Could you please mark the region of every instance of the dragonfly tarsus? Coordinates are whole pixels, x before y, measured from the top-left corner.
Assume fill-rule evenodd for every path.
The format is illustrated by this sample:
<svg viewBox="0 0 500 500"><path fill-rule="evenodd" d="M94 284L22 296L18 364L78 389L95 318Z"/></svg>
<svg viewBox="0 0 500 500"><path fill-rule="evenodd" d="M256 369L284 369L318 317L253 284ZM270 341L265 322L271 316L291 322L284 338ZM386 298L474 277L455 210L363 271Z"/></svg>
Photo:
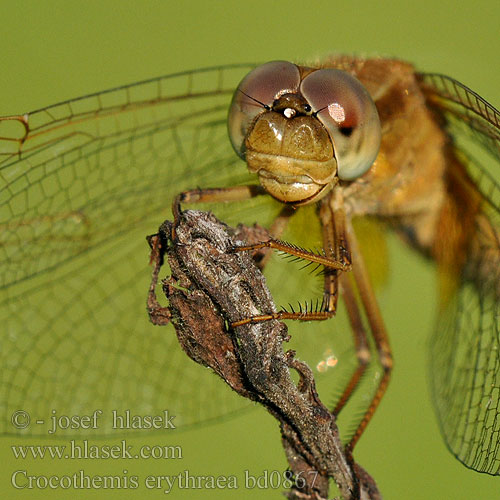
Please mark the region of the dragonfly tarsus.
<svg viewBox="0 0 500 500"><path fill-rule="evenodd" d="M237 252L248 251L252 251L264 248L268 248L277 250L286 254L295 256L300 259L319 264L329 269L333 269L337 270L346 271L350 271L350 264L335 260L325 255L315 253L310 251L280 240L271 239L267 241L245 246L236 246L231 250Z"/></svg>
<svg viewBox="0 0 500 500"><path fill-rule="evenodd" d="M163 263L164 251L161 234L161 233L147 237L148 241L151 247L150 262L153 266L151 281L148 292L147 307L150 320L155 325L165 325L169 323L172 316L169 308L167 307L161 306L156 296L156 288L158 281L159 273Z"/></svg>

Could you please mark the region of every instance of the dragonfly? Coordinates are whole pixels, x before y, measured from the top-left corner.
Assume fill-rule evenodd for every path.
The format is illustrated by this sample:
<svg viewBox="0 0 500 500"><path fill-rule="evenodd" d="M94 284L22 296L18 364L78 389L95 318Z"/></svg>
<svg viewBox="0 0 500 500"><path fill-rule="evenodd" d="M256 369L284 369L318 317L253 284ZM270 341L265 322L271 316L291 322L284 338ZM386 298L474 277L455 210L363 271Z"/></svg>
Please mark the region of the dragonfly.
<svg viewBox="0 0 500 500"><path fill-rule="evenodd" d="M314 347L313 335L331 341L331 325L344 311L352 329L355 365L344 390L337 395L333 410L338 414L352 397L369 364L367 346L372 346L381 369L369 403L346 442L353 448L366 427L390 381L392 358L382 313L377 304L366 247L377 256L377 230L390 230L437 265L441 295L430 347L430 374L433 400L443 437L450 451L467 467L494 475L500 474L500 357L499 353L500 223L498 168L500 161L500 112L469 88L445 75L417 72L411 64L392 59L333 56L319 63L303 66L277 60L263 65L227 65L164 76L66 101L33 112L0 118L0 214L2 361L0 388L2 433L20 435L8 425L11 414L20 407L46 417L55 406L61 414L85 414L94 409L134 408L143 415L168 406L177 414L184 428L240 412L242 403L216 379L186 358L178 346L174 335L148 323L144 300L149 280L144 235L152 234L169 212L170 204L202 204L227 223L258 223L269 228L274 238L263 245L324 266L320 304L282 310L280 318L329 321L315 322L307 344ZM265 255L262 265L276 287L287 281L287 265ZM364 239L356 223L377 221ZM310 239L320 243L320 252L303 250ZM298 235L297 246L283 243L282 236ZM40 435L46 431L31 425L23 434ZM320 367L334 365L331 355ZM375 340L365 340L367 330ZM383 258L374 267L385 267Z"/></svg>

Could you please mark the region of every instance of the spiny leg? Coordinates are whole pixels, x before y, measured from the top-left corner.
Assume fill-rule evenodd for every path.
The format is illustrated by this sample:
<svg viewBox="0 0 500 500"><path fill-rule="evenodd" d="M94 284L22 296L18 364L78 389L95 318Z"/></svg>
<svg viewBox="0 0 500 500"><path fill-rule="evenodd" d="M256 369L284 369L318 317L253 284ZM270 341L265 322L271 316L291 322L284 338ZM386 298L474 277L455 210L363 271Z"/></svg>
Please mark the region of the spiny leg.
<svg viewBox="0 0 500 500"><path fill-rule="evenodd" d="M269 239L271 240L250 245L233 247L233 251L237 252L259 250L257 249L267 248L274 249L307 261L321 265L329 269L332 269L346 271L350 270L350 264L338 261L324 253L316 253L291 244L287 242L275 239Z"/></svg>
<svg viewBox="0 0 500 500"><path fill-rule="evenodd" d="M324 249L322 255L312 252L279 240L272 239L266 242L235 248L234 251L247 251L265 247L275 249L313 263L324 266L325 270L324 297L321 306L315 309L311 308L298 311L282 311L245 318L232 324L233 327L272 319L283 320L287 319L307 321L314 320L324 320L335 316L338 291L337 276L340 271L349 271L351 267L350 256L347 247L345 233L345 215L343 211L333 214L330 209L321 216L322 206L320 213L323 230ZM322 205L329 205L327 201Z"/></svg>
<svg viewBox="0 0 500 500"><path fill-rule="evenodd" d="M371 359L371 355L367 339L367 335L363 323L362 318L351 282L351 278L345 274L339 276L341 294L345 304L351 327L353 334L358 365L351 377L334 409L333 414L337 416L347 403L351 397L359 383Z"/></svg>
<svg viewBox="0 0 500 500"><path fill-rule="evenodd" d="M316 254L298 247L293 246L288 243L277 240L269 240L269 241L257 244L234 248L235 251L248 251L266 247L278 250L305 260L316 263L323 266L328 269L332 268L336 270L346 271L350 270L350 265L333 260L325 254ZM274 319L279 320L299 320L303 321L320 320L324 320L330 318L335 315L335 310L329 310L324 308L325 302L319 307L315 309L312 307L297 311L292 310L291 312L283 310L276 312L244 318L236 322L231 323L233 327L239 326L250 323L255 323Z"/></svg>
<svg viewBox="0 0 500 500"><path fill-rule="evenodd" d="M370 328L375 344L380 362L383 370L383 374L379 381L377 389L370 404L363 417L356 431L347 446L351 452L366 428L374 414L388 386L393 365L392 354L389 343L388 337L380 310L371 283L352 225L348 221L347 228L347 234L353 258L353 275ZM359 318L359 309L355 314Z"/></svg>
<svg viewBox="0 0 500 500"><path fill-rule="evenodd" d="M278 240L269 240L269 241L257 244L234 248L235 251L248 251L266 247L278 250L288 254L293 255L301 259L316 263L325 267L325 268L346 271L350 270L350 266L342 262L338 262L329 257L325 254L316 254L307 250L300 248ZM271 319L284 320L288 319L293 320L309 321L314 320L325 320L335 315L335 310L330 310L324 309L324 302L319 308L315 309L312 307L304 310L288 312L284 310L272 313L245 318L236 322L232 323L233 327L240 326L245 324L271 320Z"/></svg>
<svg viewBox="0 0 500 500"><path fill-rule="evenodd" d="M235 247L234 251L250 251L262 249L275 249L302 259L322 265L326 268L331 268L345 271L350 269L350 263L345 259L339 262L326 254L317 254L282 241L276 238L284 229L289 218L293 212L285 206L271 228L272 238L265 242L239 247ZM249 185L224 188L200 189L182 192L173 201L172 210L174 217L174 221L172 238L175 239L175 227L181 216L181 203L202 203L239 201L252 198L259 195L268 193L260 186ZM318 310L310 310L294 312L282 311L243 319L232 326L237 326L251 322L252 323L274 319L324 320L331 317L335 314L335 310L330 310L322 305Z"/></svg>

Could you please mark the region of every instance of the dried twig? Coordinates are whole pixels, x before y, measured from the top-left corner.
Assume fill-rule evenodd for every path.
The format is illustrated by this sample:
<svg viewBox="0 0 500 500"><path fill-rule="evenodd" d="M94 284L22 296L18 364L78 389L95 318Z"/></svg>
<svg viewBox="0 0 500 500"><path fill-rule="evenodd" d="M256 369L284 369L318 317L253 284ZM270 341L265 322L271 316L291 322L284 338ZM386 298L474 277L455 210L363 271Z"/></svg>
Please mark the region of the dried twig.
<svg viewBox="0 0 500 500"><path fill-rule="evenodd" d="M262 240L262 229L241 226L235 231L220 223L212 214L186 210L175 229L175 240L171 241L173 224L167 221L161 226L158 234L150 238L154 268L148 303L150 317L156 325L173 321L181 347L195 361L211 368L240 395L264 405L280 422L283 446L295 481L294 485L286 494L289 499L327 499L329 477L334 478L344 499L381 499L374 481L362 468L353 462L340 440L335 418L319 400L312 372L306 364L297 360L293 351L284 352L282 343L288 340L287 327L276 320L243 325L232 329L231 324L241 319L275 311L275 307L263 276L247 253L231 252L237 241ZM162 308L156 299L155 289L164 254L166 255L172 272L171 277L163 281L163 289L169 300L169 308ZM290 367L301 376L297 386L290 375Z"/></svg>

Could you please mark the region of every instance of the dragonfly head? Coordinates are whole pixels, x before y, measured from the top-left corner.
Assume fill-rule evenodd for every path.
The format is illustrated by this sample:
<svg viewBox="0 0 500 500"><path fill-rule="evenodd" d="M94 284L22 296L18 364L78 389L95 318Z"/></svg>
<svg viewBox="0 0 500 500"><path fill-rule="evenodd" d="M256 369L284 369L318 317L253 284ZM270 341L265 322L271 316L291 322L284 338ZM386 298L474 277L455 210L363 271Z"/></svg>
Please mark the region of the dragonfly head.
<svg viewBox="0 0 500 500"><path fill-rule="evenodd" d="M343 71L329 68L315 70L283 61L274 61L255 68L241 82L234 94L228 118L229 135L234 149L247 163L249 170L257 174L262 185L272 196L281 201L295 205L302 205L319 200L340 180L352 180L364 174L370 167L376 158L380 145L381 136L379 119L374 103L366 90L358 80Z"/></svg>

